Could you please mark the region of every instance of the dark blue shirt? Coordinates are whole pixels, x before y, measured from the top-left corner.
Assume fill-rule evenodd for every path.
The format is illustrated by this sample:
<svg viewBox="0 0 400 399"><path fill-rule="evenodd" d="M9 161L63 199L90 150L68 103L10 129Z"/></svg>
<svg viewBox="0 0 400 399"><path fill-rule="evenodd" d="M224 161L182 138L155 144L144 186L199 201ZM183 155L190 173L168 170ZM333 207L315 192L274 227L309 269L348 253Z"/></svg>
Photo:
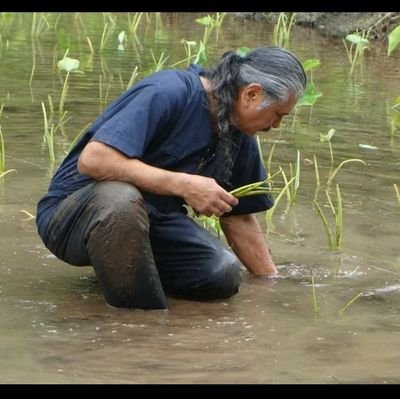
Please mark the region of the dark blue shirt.
<svg viewBox="0 0 400 399"><path fill-rule="evenodd" d="M131 158L137 158L150 165L172 171L183 172L213 177L217 176L219 158L214 153L216 135L213 131L209 111L207 107L207 97L199 76L201 70L200 66L192 66L186 70L163 70L143 79L119 97L103 112L66 157L51 180L48 192L40 202L37 216L43 212L49 216L61 200L73 192L92 182L92 179L79 173L77 169L78 158L85 145L92 139L110 146ZM255 138L236 132L238 139L237 145L233 148L233 167L231 181L223 188L230 190L246 184L265 179L266 175ZM265 194L241 198L230 214L243 214L259 212L270 208L273 204L273 199ZM182 208L183 200L177 197L157 195L143 192L144 199L164 213ZM48 217L41 217L43 222Z"/></svg>

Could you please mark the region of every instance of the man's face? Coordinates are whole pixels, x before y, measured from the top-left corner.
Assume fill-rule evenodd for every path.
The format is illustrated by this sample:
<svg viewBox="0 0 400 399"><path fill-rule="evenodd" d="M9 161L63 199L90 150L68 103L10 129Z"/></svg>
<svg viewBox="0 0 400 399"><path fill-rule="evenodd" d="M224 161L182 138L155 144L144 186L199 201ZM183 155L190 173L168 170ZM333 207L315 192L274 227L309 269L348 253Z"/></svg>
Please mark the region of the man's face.
<svg viewBox="0 0 400 399"><path fill-rule="evenodd" d="M233 111L233 123L239 130L248 135L252 136L261 131L267 131L271 128L278 128L283 117L291 112L296 102L294 95L290 95L286 102L281 104L275 103L266 107L268 108L263 108L263 104L266 99L263 90L259 84L250 84L240 89L238 97L234 104Z"/></svg>

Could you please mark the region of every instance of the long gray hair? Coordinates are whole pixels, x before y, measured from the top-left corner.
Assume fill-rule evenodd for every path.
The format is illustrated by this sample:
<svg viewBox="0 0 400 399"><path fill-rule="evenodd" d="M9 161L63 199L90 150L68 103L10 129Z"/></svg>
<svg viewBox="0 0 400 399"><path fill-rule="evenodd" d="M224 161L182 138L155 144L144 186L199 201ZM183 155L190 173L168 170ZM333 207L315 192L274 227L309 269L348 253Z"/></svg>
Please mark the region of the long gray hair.
<svg viewBox="0 0 400 399"><path fill-rule="evenodd" d="M232 162L231 150L236 140L232 132L236 130L232 123L232 113L234 101L238 98L239 89L243 86L252 83L258 83L262 86L265 95L269 101L265 104L265 108L276 103L284 103L292 93L298 99L305 88L307 82L306 75L300 61L289 51L283 48L272 46L256 48L249 52L243 57L232 51L226 52L214 69L206 69L200 74L209 79L211 84L211 94L216 100L216 118L218 129L218 138L216 150L216 154L222 158L219 180L227 184L231 176Z"/></svg>

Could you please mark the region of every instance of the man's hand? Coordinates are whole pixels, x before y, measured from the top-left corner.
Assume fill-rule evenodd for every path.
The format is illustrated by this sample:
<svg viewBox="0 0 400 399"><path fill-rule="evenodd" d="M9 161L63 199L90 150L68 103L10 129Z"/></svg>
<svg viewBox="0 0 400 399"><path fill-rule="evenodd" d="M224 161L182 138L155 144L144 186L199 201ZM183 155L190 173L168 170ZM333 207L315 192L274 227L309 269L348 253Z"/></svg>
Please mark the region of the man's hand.
<svg viewBox="0 0 400 399"><path fill-rule="evenodd" d="M215 216L219 217L225 213L230 212L234 206L238 204L238 199L225 190L212 178L196 175L188 175L184 179L184 183L182 189L182 196L186 203L194 209L197 213L209 216L215 215Z"/></svg>

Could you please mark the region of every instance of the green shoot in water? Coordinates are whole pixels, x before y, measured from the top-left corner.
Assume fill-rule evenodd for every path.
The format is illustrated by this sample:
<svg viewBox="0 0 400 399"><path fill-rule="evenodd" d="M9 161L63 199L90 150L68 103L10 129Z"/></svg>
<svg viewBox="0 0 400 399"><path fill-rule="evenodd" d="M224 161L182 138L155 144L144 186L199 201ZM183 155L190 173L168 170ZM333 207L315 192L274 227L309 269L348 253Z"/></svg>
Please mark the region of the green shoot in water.
<svg viewBox="0 0 400 399"><path fill-rule="evenodd" d="M398 184L394 184L394 187L396 194L399 205L400 207L400 194L399 189L397 185Z"/></svg>
<svg viewBox="0 0 400 399"><path fill-rule="evenodd" d="M318 302L316 290L315 280L314 278L313 269L311 269L311 280L312 286L313 304L314 311L317 315L319 313L320 309Z"/></svg>
<svg viewBox="0 0 400 399"><path fill-rule="evenodd" d="M328 245L330 250L338 250L342 247L343 233L343 208L341 195L338 183L336 186L337 208L335 209L330 196L328 190L325 191L328 201L335 223L335 236L319 204L316 200L312 200L320 217L323 223L327 237L328 241Z"/></svg>
<svg viewBox="0 0 400 399"><path fill-rule="evenodd" d="M5 170L5 149L3 136L1 128L1 123L0 126L0 178L4 177L7 174L14 171L16 172L16 170L14 169ZM0 120L1 122L1 118L4 107L4 103L3 103L0 108Z"/></svg>
<svg viewBox="0 0 400 399"><path fill-rule="evenodd" d="M344 313L349 307L352 304L360 297L364 294L364 292L360 292L355 296L339 310L339 314L341 315L345 314Z"/></svg>

